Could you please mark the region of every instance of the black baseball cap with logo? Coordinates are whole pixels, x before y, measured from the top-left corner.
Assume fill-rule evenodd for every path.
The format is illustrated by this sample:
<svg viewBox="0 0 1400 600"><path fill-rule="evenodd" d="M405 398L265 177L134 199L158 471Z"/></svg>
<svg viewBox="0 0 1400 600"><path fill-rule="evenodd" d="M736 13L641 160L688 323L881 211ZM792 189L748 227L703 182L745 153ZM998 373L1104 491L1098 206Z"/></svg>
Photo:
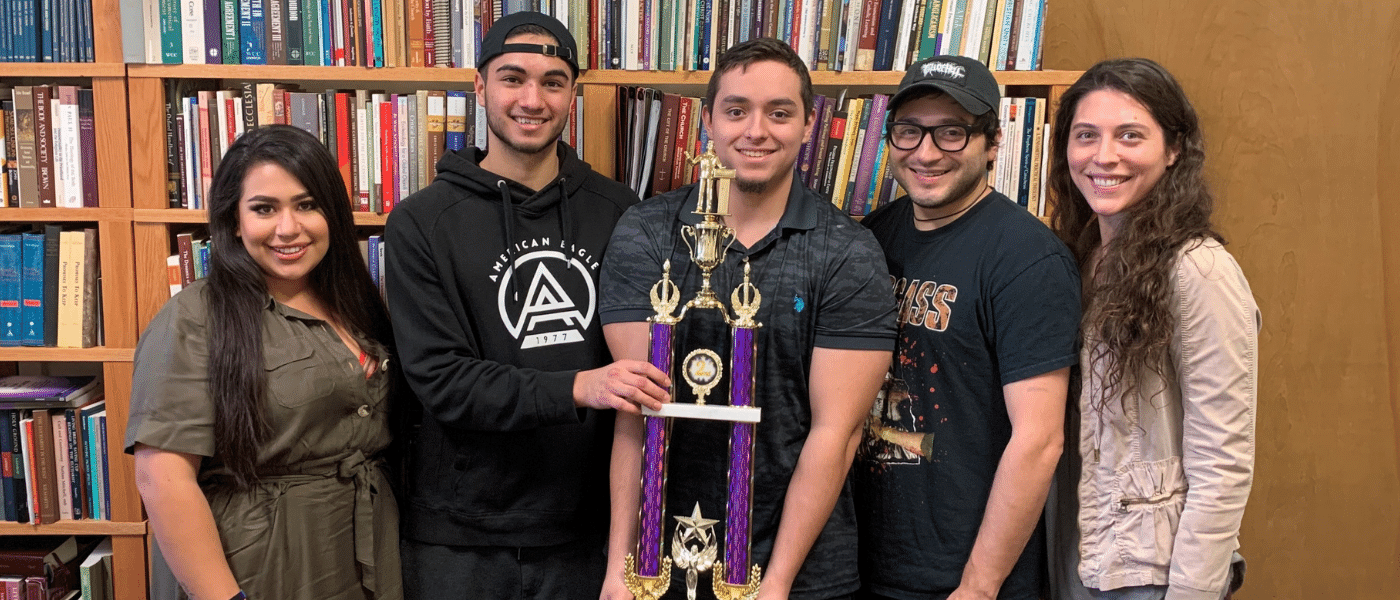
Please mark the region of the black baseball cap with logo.
<svg viewBox="0 0 1400 600"><path fill-rule="evenodd" d="M888 119L893 120L897 107L920 92L932 89L941 90L955 100L972 115L978 116L998 109L1001 97L998 85L990 70L982 63L974 59L962 56L942 55L919 61L908 67L896 93L889 103Z"/></svg>
<svg viewBox="0 0 1400 600"><path fill-rule="evenodd" d="M570 66L575 77L579 74L577 45L574 38L565 26L555 18L538 12L523 11L510 14L495 21L483 37L477 65L478 70L484 69L491 60L503 54L517 52L532 53L558 57ZM516 43L505 43L515 29L523 25L536 25L548 31L557 41L559 45Z"/></svg>

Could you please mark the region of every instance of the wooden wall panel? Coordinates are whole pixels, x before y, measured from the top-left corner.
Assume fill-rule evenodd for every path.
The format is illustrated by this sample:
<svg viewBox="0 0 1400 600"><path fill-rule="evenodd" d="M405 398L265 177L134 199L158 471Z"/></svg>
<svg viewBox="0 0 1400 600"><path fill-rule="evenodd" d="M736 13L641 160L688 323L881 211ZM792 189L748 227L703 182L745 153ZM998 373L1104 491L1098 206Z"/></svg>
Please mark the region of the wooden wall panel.
<svg viewBox="0 0 1400 600"><path fill-rule="evenodd" d="M1241 538L1249 564L1248 586L1237 598L1338 598L1387 600L1400 597L1400 485L1398 478L1400 416L1400 130L1400 0L1278 1L1052 0L1046 25L1044 68L1082 70L1109 56L1146 56L1163 64L1181 80L1205 123L1210 178L1219 198L1216 221L1246 272L1263 313L1257 475Z"/></svg>

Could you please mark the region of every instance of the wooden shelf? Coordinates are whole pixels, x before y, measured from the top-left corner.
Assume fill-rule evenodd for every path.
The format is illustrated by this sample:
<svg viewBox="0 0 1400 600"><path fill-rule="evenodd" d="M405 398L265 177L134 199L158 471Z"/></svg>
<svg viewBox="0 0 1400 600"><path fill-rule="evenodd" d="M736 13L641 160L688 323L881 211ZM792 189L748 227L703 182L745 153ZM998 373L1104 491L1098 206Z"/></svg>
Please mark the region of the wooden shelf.
<svg viewBox="0 0 1400 600"><path fill-rule="evenodd" d="M0 77L29 77L52 78L75 77L126 77L126 65L121 63L22 63L0 62Z"/></svg>
<svg viewBox="0 0 1400 600"><path fill-rule="evenodd" d="M475 77L475 69L409 67L393 68L257 65L160 65L134 64L128 66L128 75L133 78L190 79L233 79L263 81L385 82L460 82L469 86Z"/></svg>
<svg viewBox="0 0 1400 600"><path fill-rule="evenodd" d="M169 224L180 223L203 224L207 223L207 210L175 209L133 209L133 221L140 223L146 223ZM387 214L360 212L353 212L355 226L383 226L387 218Z"/></svg>
<svg viewBox="0 0 1400 600"><path fill-rule="evenodd" d="M132 78L190 79L234 79L268 81L387 82L448 82L469 84L475 76L475 69L401 67L395 68L243 65L148 65L134 64L127 66L127 71ZM711 71L636 71L609 69L585 70L579 77L579 84L634 85L705 85L710 77ZM858 71L850 72L814 71L810 75L815 86L897 86L904 75L903 71ZM997 81L1004 85L1071 85L1081 73L1075 71L994 71Z"/></svg>
<svg viewBox="0 0 1400 600"><path fill-rule="evenodd" d="M592 70L580 75L579 84L640 85L707 85L711 71L654 71ZM817 86L897 86L905 74L901 71L862 71L848 72L814 71L810 73L813 84ZM1071 85L1082 73L1075 71L994 71L997 81L1004 85Z"/></svg>
<svg viewBox="0 0 1400 600"><path fill-rule="evenodd" d="M123 222L131 220L132 214L131 209L125 208L2 208L0 212L0 222L55 222L112 221Z"/></svg>
<svg viewBox="0 0 1400 600"><path fill-rule="evenodd" d="M0 522L0 535L45 535L144 536L147 532L146 522L114 522L103 520L61 520L51 524L35 525L11 522Z"/></svg>
<svg viewBox="0 0 1400 600"><path fill-rule="evenodd" d="M129 362L133 360L134 348L116 348L102 347L82 348L26 347L0 347L0 362L14 361L95 362Z"/></svg>

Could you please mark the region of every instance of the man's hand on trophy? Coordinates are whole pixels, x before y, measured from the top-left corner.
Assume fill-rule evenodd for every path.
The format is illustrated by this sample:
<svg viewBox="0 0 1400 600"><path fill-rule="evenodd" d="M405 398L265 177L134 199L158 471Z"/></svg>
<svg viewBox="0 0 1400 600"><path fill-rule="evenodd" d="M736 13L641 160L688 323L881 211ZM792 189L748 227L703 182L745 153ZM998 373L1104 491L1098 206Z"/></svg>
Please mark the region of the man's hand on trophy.
<svg viewBox="0 0 1400 600"><path fill-rule="evenodd" d="M632 360L620 360L596 369L579 372L574 380L573 391L576 406L598 409L612 409L633 414L640 414L642 407L658 410L671 399L668 392L671 382L668 376L648 362Z"/></svg>

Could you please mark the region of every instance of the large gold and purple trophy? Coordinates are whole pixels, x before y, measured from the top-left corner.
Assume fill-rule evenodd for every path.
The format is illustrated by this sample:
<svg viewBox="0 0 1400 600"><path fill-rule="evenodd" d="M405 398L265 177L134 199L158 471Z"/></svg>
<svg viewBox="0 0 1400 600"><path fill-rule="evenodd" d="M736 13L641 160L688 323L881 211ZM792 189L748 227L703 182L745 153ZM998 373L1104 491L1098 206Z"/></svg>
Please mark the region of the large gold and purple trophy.
<svg viewBox="0 0 1400 600"><path fill-rule="evenodd" d="M719 354L708 348L695 348L685 355L679 371L696 396L696 403L668 403L659 411L646 410L638 554L625 557L624 582L638 600L657 600L670 588L672 566L686 570L687 598L694 600L699 576L712 571L712 588L718 600L752 600L758 593L762 568L750 564L754 429L762 413L754 404L755 374L755 330L761 326L755 319L762 297L750 280L749 264L745 260L742 283L733 290L730 300L733 316L711 288L711 272L722 263L734 231L719 220L728 213L729 188L735 172L720 165L711 142L705 153L688 161L700 167L696 213L703 222L682 228L682 236L690 247L692 260L702 271L701 290L675 314L680 302L680 289L671 281L669 260L663 267L663 277L652 288L650 297L655 313L650 322L650 362L668 375L673 372L673 332L690 309L713 309L731 327L732 341L729 374L730 405L706 405L705 398L723 379L725 369ZM673 418L707 419L731 422L730 448L723 560L717 560L718 550L712 529L718 520L704 518L697 503L689 515L673 517L677 522L668 557L663 552L666 474L670 424Z"/></svg>

